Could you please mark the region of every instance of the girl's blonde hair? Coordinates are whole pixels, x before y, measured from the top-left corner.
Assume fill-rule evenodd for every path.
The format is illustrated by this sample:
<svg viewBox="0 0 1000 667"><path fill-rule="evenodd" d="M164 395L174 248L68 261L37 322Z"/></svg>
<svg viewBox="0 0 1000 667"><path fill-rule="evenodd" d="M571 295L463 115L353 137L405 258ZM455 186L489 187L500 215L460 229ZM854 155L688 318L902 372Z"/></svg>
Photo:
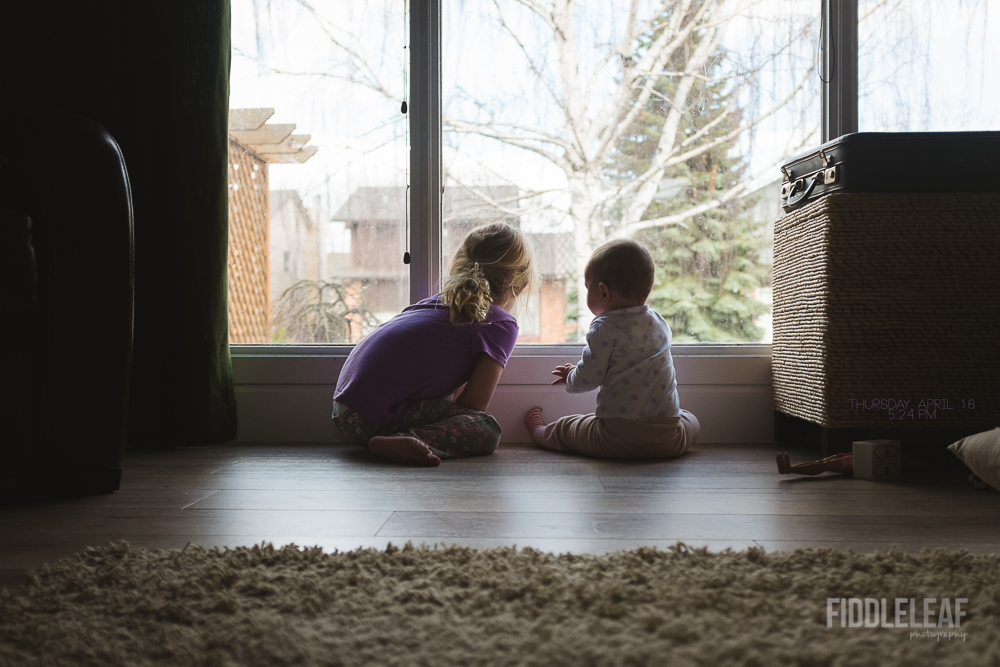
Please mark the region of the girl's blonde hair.
<svg viewBox="0 0 1000 667"><path fill-rule="evenodd" d="M465 324L485 320L491 303L501 303L519 295L524 299L537 288L539 278L532 248L520 230L505 222L495 222L475 228L467 235L452 264L451 272L444 286L442 300L450 308L450 318L453 324Z"/></svg>

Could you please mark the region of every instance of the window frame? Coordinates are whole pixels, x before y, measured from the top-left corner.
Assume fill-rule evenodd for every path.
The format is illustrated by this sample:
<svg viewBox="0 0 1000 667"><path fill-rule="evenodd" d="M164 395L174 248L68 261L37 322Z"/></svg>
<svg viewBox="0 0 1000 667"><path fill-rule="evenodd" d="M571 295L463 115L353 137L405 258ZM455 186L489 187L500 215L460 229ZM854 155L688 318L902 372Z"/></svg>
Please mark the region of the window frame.
<svg viewBox="0 0 1000 667"><path fill-rule="evenodd" d="M411 182L408 191L410 211L410 243L409 290L411 304L440 292L442 264L442 208L443 178L442 169L441 0L412 0L408 5L410 65L408 111L410 130L410 166ZM857 81L857 0L822 0L823 31L821 37L822 61L824 72L822 90L822 142L857 131L858 116ZM353 345L230 344L231 355L240 358L348 357ZM681 343L672 347L673 356L770 356L771 345L767 343ZM566 343L557 345L517 345L513 354L519 357L548 357L579 353L582 343Z"/></svg>
<svg viewBox="0 0 1000 667"><path fill-rule="evenodd" d="M821 10L822 14L821 57L822 72L821 121L821 142L825 143L844 135L858 131L858 0L823 0Z"/></svg>
<svg viewBox="0 0 1000 667"><path fill-rule="evenodd" d="M443 188L442 155L441 18L441 0L413 0L409 5L409 44L410 62L408 118L411 139L409 199L410 209L410 302L415 303L440 291L442 252L442 200Z"/></svg>

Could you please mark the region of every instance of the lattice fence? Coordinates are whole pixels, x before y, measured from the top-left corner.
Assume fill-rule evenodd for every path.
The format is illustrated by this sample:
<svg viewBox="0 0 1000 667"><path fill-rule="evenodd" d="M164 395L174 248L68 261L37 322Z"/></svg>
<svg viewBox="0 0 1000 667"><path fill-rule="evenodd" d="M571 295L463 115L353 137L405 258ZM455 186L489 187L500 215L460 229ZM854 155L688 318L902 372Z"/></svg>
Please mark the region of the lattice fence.
<svg viewBox="0 0 1000 667"><path fill-rule="evenodd" d="M268 258L269 244L269 196L267 162L252 151L230 137L229 146L229 238L228 250L229 316L229 339L231 343L266 343L271 341L269 270Z"/></svg>

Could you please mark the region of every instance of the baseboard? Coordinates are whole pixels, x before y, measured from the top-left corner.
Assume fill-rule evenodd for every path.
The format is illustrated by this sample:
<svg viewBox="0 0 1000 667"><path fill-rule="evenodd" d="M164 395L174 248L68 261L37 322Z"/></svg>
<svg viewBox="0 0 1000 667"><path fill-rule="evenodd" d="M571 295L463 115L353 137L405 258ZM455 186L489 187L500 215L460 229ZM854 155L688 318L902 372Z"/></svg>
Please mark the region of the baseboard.
<svg viewBox="0 0 1000 667"><path fill-rule="evenodd" d="M242 360L243 368L237 369L238 442L343 442L343 437L331 422L332 401L339 364L323 359L327 373L322 376L301 357L290 360L284 367L281 358ZM676 355L675 364L679 380L678 389L682 407L696 415L702 426L701 442L718 443L773 442L773 414L769 356ZM592 412L596 406L596 392L585 394L568 394L564 388L549 386L551 367L562 358L533 356L512 359L494 396L490 409L504 430L503 442L516 443L529 442L522 420L527 410L536 405L542 406L547 419L562 415ZM295 376L291 371L293 363L313 369L298 376L307 380L300 383L290 382ZM279 377L281 382L261 382L269 377Z"/></svg>

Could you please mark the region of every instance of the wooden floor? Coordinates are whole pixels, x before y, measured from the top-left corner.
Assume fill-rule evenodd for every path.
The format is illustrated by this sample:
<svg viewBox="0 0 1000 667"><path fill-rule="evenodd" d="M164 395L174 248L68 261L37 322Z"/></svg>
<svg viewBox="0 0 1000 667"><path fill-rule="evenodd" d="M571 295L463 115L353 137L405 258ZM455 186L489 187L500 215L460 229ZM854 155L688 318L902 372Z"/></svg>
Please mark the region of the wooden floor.
<svg viewBox="0 0 1000 667"><path fill-rule="evenodd" d="M181 548L190 541L209 547L248 545L263 542L322 546L326 550L420 543L455 543L476 547L505 545L530 546L550 552L601 553L644 545L663 547L679 541L716 550L760 546L768 550L831 546L859 551L884 550L894 545L906 550L943 546L979 552L1000 552L1000 492L972 489L961 476L909 475L897 483L876 483L829 474L819 477L779 476L774 461L779 445L699 445L679 460L659 462L610 462L550 453L525 445L503 445L493 456L444 462L440 468L409 468L379 461L364 450L348 446L227 445L198 449L126 452L121 490L113 494L54 502L20 504L8 500L0 506L0 584L16 585L26 571L92 546L120 540L150 548ZM792 463L817 457L818 451L792 451Z"/></svg>

